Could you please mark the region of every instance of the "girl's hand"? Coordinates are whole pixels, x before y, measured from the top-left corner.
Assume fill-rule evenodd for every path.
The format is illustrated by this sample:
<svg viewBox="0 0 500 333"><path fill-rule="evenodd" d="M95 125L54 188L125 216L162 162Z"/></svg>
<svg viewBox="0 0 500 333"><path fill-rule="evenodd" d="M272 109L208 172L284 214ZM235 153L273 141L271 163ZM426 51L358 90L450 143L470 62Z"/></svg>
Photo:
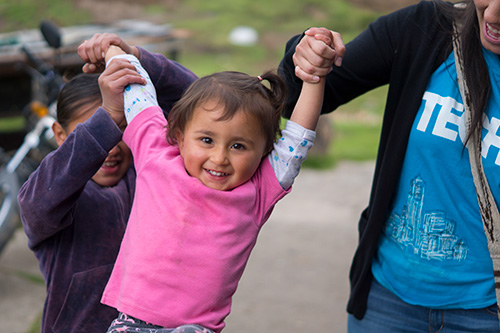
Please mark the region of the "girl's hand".
<svg viewBox="0 0 500 333"><path fill-rule="evenodd" d="M118 36L116 34L108 33L98 33L78 46L78 54L85 63L82 69L84 73L99 73L103 71L105 67L105 60L104 62L105 55L111 45L114 45L122 49L125 53L134 55L139 59L139 49L135 46L131 46Z"/></svg>
<svg viewBox="0 0 500 333"><path fill-rule="evenodd" d="M106 63L113 57L117 55L127 54L122 50L122 49L116 46L112 45L111 44L105 54L105 59L104 59Z"/></svg>
<svg viewBox="0 0 500 333"><path fill-rule="evenodd" d="M125 120L124 112L123 93L126 86L130 84L139 84L144 85L146 82L144 78L138 73L134 65L131 64L128 60L119 58L111 61L99 78L99 84L102 96L102 106L116 123L118 125L122 124Z"/></svg>
<svg viewBox="0 0 500 333"><path fill-rule="evenodd" d="M341 67L342 59L345 53L345 46L339 33L323 28L311 28L305 32L305 35L299 43L293 56L293 60L296 67L295 72L296 76L305 82L314 83L318 82L320 77L326 76L331 70L333 65Z"/></svg>

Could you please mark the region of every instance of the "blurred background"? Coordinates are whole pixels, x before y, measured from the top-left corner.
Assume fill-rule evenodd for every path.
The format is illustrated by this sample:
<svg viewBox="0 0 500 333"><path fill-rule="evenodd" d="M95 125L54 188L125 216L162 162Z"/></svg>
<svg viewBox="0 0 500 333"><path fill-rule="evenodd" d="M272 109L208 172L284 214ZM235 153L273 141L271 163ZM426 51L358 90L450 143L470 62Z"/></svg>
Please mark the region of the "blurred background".
<svg viewBox="0 0 500 333"><path fill-rule="evenodd" d="M119 22L123 20L137 20L168 27L170 36L176 40L175 51L168 54L200 76L223 70L236 70L258 75L269 69L275 69L281 60L286 42L291 37L313 26L323 26L340 32L347 43L372 21L379 16L404 6L418 2L417 0L278 0L274 1L260 0L218 0L210 1L188 0L80 0L76 1L58 0L28 0L16 1L0 0L0 33L39 28L41 20L50 20L66 30L89 25L103 25L103 30L107 30L106 25L124 24L134 31L133 23ZM384 105L385 88L381 88L341 108L332 121L328 120L328 129L322 123L320 130L325 133L325 139L329 145L323 144L318 154L306 162L309 167L330 168L339 160L370 160L375 157L381 121L380 115ZM63 34L63 40L73 38L70 43L77 43L78 39ZM14 126L4 120L0 130ZM118 32L126 40L127 34ZM11 38L2 43L13 43ZM0 69L0 83L3 75Z"/></svg>
<svg viewBox="0 0 500 333"><path fill-rule="evenodd" d="M19 48L24 42L41 47L39 53L56 59L59 70L78 71L81 65L74 57L76 45L96 32L115 32L130 43L164 53L201 76L223 70L236 70L258 75L269 69L276 69L283 55L286 42L293 36L313 26L323 26L341 33L346 44L378 17L419 0L228 0L119 0L0 0L0 140L1 147L3 133L16 133L26 127L26 119L17 111L29 102L30 82L23 79L16 64L27 61ZM321 142L308 160L294 191L279 204L261 236L236 294L232 313L228 319L228 332L288 332L311 331L345 332L346 320L345 308L348 292L348 270L357 239L355 223L366 202L377 148L387 88L381 87L343 106L333 114L323 116L318 130ZM32 253L28 250L22 229L18 229L6 250L0 253L0 322L19 322L19 327L10 326L9 332L32 333L40 331L39 323L45 291L43 281ZM39 29L41 20L49 20L61 28L62 45L58 51L46 50ZM2 143L16 146L23 136L16 139L11 136ZM20 311L22 320L16 318Z"/></svg>

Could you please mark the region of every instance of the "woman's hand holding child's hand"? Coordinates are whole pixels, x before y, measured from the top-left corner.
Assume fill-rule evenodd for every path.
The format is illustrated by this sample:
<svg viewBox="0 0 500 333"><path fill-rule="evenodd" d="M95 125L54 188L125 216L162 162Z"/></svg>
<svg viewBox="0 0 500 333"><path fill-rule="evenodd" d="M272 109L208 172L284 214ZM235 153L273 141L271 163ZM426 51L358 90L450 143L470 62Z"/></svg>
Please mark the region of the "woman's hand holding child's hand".
<svg viewBox="0 0 500 333"><path fill-rule="evenodd" d="M342 59L345 53L345 46L339 33L323 28L310 28L297 46L293 59L295 66L295 72L296 76L305 82L313 83L317 83L320 77L326 76L331 70L333 65L341 67Z"/></svg>
<svg viewBox="0 0 500 333"><path fill-rule="evenodd" d="M106 68L99 78L99 84L102 96L102 106L116 123L120 125L125 122L123 96L123 91L128 84L145 84L145 81L137 71L134 65L132 65L127 59L113 59ZM105 61L109 61L113 56L126 53L121 48L111 45L105 55Z"/></svg>
<svg viewBox="0 0 500 333"><path fill-rule="evenodd" d="M339 34L337 34L325 28L311 28L305 32L305 35L297 47L293 58L295 65L295 75L303 81L301 93L291 115L290 120L298 124L307 129L315 131L322 107L325 83L324 77L331 71L333 65L340 65L345 51L345 47Z"/></svg>
<svg viewBox="0 0 500 333"><path fill-rule="evenodd" d="M122 49L124 53L131 54L138 58L140 54L138 48L135 46L131 46L118 36L116 34L108 33L95 33L90 39L83 42L78 48L78 54L85 63L82 69L84 73L99 73L103 71L105 67L105 56L110 46L114 45Z"/></svg>

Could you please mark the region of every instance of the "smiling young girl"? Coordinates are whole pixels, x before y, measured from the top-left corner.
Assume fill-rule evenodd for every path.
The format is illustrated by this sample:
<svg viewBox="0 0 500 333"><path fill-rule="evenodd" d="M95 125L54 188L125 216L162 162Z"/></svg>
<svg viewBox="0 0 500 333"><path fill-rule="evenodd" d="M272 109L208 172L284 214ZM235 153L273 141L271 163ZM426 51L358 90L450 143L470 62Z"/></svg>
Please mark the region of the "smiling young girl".
<svg viewBox="0 0 500 333"><path fill-rule="evenodd" d="M288 193L315 136L314 132L322 102L323 83L304 85L304 92L291 120L277 142L284 96L284 84L278 75L269 72L257 78L238 72L221 72L197 80L174 107L166 122L157 106L154 88L149 81L146 86L130 85L124 91L125 113L121 104L105 103L105 109L118 124L126 117L128 125L123 138L131 149L138 174L136 195L129 222L116 264L101 301L119 310L122 314L111 325L108 332L128 331L151 332L220 332L224 327L224 319L230 313L231 300L260 230L270 215L276 202ZM130 69L130 61L146 79L148 74L132 56L117 56L110 60L108 70L125 75ZM111 48L106 57L110 58L118 52ZM107 83L112 86L114 82L102 82L101 86L105 92ZM268 81L270 88L264 86L263 81ZM110 101L117 100L112 95Z"/></svg>

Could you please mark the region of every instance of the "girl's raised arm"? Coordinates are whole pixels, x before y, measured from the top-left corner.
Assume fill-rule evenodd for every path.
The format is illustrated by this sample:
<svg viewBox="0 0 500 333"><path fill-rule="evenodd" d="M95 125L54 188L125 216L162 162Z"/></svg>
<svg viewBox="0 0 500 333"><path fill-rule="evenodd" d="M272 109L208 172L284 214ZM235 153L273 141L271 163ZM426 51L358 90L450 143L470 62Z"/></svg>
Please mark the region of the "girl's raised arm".
<svg viewBox="0 0 500 333"><path fill-rule="evenodd" d="M290 120L308 129L313 130L316 128L323 102L325 79L324 77L312 76L312 81L304 81L302 87L301 93L291 116ZM314 37L315 41L320 41L323 43L308 44L310 49L310 53L317 53L321 54L321 62L324 67L330 67L334 65L340 66L345 52L345 47L342 41L340 34L331 31L324 28L312 28L305 32L306 37ZM304 69L297 65L295 69L296 75L303 79L310 76L305 75ZM302 61L302 64L307 64L314 69L317 66L312 62Z"/></svg>
<svg viewBox="0 0 500 333"><path fill-rule="evenodd" d="M320 114L323 101L325 82L325 78L320 78L319 83L310 83L304 82L302 88L299 98L291 116L290 120L298 124L307 129L315 130Z"/></svg>

